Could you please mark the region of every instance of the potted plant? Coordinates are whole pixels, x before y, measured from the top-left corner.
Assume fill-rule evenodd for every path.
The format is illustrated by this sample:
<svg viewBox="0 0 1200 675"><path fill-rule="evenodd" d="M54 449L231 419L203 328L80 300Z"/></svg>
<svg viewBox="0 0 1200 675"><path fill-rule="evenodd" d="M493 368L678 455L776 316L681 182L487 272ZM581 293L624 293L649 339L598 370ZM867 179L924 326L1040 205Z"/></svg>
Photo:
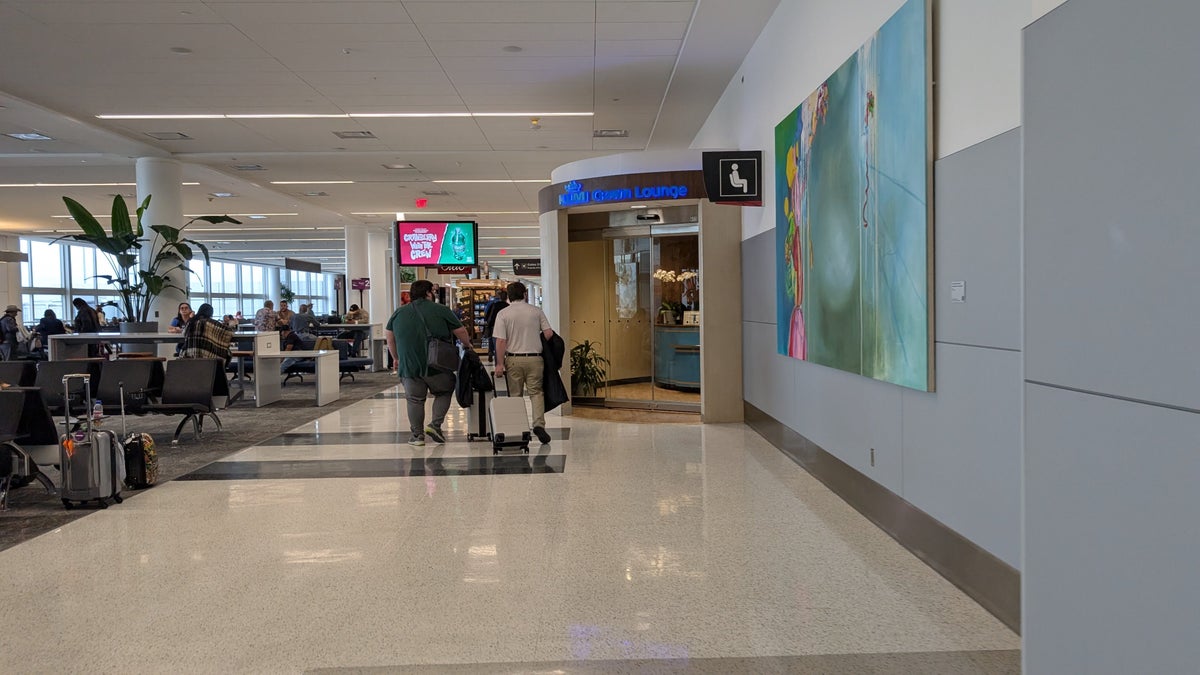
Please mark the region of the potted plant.
<svg viewBox="0 0 1200 675"><path fill-rule="evenodd" d="M281 284L280 289L280 300L287 302L291 305L295 298L295 293L290 287L285 284Z"/></svg>
<svg viewBox="0 0 1200 675"><path fill-rule="evenodd" d="M678 302L664 301L660 307L659 312L660 323L670 325L676 324L680 322L682 318L682 304Z"/></svg>
<svg viewBox="0 0 1200 675"><path fill-rule="evenodd" d="M581 343L575 343L570 352L572 394L576 396L593 396L606 382L606 367L609 363L608 359L601 355L597 349L600 343L585 340Z"/></svg>
<svg viewBox="0 0 1200 675"><path fill-rule="evenodd" d="M136 210L136 220L132 220L123 197L116 195L112 205L110 231L106 231L94 215L78 202L68 197L62 197L69 211L82 233L59 237L92 244L110 258L115 275L97 275L116 289L122 301L103 304L119 307L128 322L147 322L152 300L169 287L186 292L182 284L184 277L192 272L188 266L198 248L203 255L206 265L210 263L209 253L205 244L183 237L184 230L194 222L242 224L229 216L197 216L178 228L166 225L151 225L147 227L155 233L152 239L146 241L142 219L152 197L147 196ZM149 245L150 255L144 270L140 265L140 250Z"/></svg>

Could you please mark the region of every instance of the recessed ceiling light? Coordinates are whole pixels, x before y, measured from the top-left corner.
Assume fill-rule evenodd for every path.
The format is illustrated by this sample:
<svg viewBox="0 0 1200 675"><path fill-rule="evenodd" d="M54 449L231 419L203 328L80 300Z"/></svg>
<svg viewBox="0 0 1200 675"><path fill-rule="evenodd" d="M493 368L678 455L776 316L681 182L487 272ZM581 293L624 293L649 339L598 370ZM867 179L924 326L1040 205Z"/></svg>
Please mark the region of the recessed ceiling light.
<svg viewBox="0 0 1200 675"><path fill-rule="evenodd" d="M253 219L266 219L267 217L268 216L257 214L253 214L255 215L251 215L247 216L248 218Z"/></svg>
<svg viewBox="0 0 1200 675"><path fill-rule="evenodd" d="M189 54L194 53L192 49L184 47L171 47L170 50L172 53L179 54Z"/></svg>
<svg viewBox="0 0 1200 675"><path fill-rule="evenodd" d="M148 132L145 134L158 140L192 140L192 138L180 132Z"/></svg>
<svg viewBox="0 0 1200 675"><path fill-rule="evenodd" d="M316 180L314 181L270 181L271 184L282 185L312 185L335 184L352 184L356 181L348 180Z"/></svg>
<svg viewBox="0 0 1200 675"><path fill-rule="evenodd" d="M56 139L36 132L17 132L15 133L8 133L2 134L14 139L24 141L51 141Z"/></svg>
<svg viewBox="0 0 1200 675"><path fill-rule="evenodd" d="M211 197L218 198L230 198L235 196L235 194L231 192L212 192L214 193L209 193Z"/></svg>
<svg viewBox="0 0 1200 675"><path fill-rule="evenodd" d="M538 212L530 210L531 211L482 211L476 212L480 215L516 215L535 214ZM351 215L370 216L395 216L395 211L390 211L386 212L352 212ZM456 215L456 212L446 212L422 211L422 215ZM535 227L538 225L532 225L529 227Z"/></svg>
<svg viewBox="0 0 1200 675"><path fill-rule="evenodd" d="M646 205L642 205L638 204L640 205L631 205L630 208L633 209L645 209L649 207Z"/></svg>
<svg viewBox="0 0 1200 675"><path fill-rule="evenodd" d="M593 138L627 138L629 134L628 130L620 129L597 129L593 131Z"/></svg>
<svg viewBox="0 0 1200 675"><path fill-rule="evenodd" d="M415 168L408 164L385 164L387 163L381 165L387 169L397 170L398 169L410 169Z"/></svg>
<svg viewBox="0 0 1200 675"><path fill-rule="evenodd" d="M518 53L523 51L522 47L515 45L507 45L502 47L502 51L510 53Z"/></svg>
<svg viewBox="0 0 1200 675"><path fill-rule="evenodd" d="M167 120L226 119L298 119L395 118L512 117L593 117L595 112L384 112L382 113L346 113L334 114L300 113L224 114L98 114L95 118L110 120Z"/></svg>
<svg viewBox="0 0 1200 675"><path fill-rule="evenodd" d="M0 188L5 187L14 187L18 188L33 187L49 187L53 188L72 187L117 187L136 186L135 182L108 182L104 183L22 183L0 184ZM198 185L198 183L182 183L183 186L193 186Z"/></svg>
<svg viewBox="0 0 1200 675"><path fill-rule="evenodd" d="M334 131L333 134L338 137L344 139L375 139L376 137L372 132L364 130L350 130L348 131Z"/></svg>
<svg viewBox="0 0 1200 675"><path fill-rule="evenodd" d="M464 179L460 180L456 179L446 179L444 180L433 180L432 183L443 183L448 184L461 183L465 184L478 183L550 183L550 179Z"/></svg>

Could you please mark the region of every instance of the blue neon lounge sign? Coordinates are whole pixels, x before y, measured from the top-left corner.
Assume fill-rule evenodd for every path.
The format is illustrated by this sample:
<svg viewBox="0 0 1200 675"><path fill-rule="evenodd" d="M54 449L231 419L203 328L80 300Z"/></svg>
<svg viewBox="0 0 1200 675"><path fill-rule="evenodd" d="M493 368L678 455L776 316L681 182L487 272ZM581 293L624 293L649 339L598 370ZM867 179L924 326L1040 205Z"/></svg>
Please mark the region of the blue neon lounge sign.
<svg viewBox="0 0 1200 675"><path fill-rule="evenodd" d="M685 199L689 197L689 188L685 185L637 185L629 187L600 188L588 191L579 181L571 181L565 185L563 193L558 196L558 207L572 207L584 205L639 200L652 200Z"/></svg>

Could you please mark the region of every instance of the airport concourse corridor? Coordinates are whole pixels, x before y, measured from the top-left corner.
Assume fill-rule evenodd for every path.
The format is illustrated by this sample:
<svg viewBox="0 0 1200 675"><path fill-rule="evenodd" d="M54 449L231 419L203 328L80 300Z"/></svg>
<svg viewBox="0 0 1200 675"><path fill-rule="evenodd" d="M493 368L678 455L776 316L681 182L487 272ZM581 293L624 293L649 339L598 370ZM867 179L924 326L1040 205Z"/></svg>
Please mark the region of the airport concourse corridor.
<svg viewBox="0 0 1200 675"><path fill-rule="evenodd" d="M249 673L348 672L463 673L557 672L850 673L1018 673L1019 638L748 428L741 425L636 424L550 415L551 445L494 459L487 442L467 442L467 412L453 405L443 445L409 446L403 394L394 389L372 397L0 553L0 648L7 672Z"/></svg>

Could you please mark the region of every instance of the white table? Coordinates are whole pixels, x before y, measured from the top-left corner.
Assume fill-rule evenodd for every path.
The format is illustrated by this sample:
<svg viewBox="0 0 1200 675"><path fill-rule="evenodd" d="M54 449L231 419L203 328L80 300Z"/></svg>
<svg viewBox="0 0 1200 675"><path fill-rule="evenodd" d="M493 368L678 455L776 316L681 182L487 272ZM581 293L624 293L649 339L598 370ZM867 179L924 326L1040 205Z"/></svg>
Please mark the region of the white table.
<svg viewBox="0 0 1200 675"><path fill-rule="evenodd" d="M61 360L87 356L86 345L102 342L126 344L177 344L183 342L183 333L78 333L50 336L48 340L49 360ZM252 332L248 333L239 332L234 334L234 338L243 338L258 335Z"/></svg>
<svg viewBox="0 0 1200 675"><path fill-rule="evenodd" d="M322 324L316 329L337 329L341 331L360 330L366 332L369 346L369 350L374 362L370 370L375 373L384 370L386 365L386 343L383 323L349 324Z"/></svg>
<svg viewBox="0 0 1200 675"><path fill-rule="evenodd" d="M276 353L262 353L256 349L254 357L254 376L256 406L261 407L282 400L282 383L279 368L282 360L292 358L313 358L316 363L315 372L316 406L323 406L340 399L339 351L335 350L274 352Z"/></svg>

